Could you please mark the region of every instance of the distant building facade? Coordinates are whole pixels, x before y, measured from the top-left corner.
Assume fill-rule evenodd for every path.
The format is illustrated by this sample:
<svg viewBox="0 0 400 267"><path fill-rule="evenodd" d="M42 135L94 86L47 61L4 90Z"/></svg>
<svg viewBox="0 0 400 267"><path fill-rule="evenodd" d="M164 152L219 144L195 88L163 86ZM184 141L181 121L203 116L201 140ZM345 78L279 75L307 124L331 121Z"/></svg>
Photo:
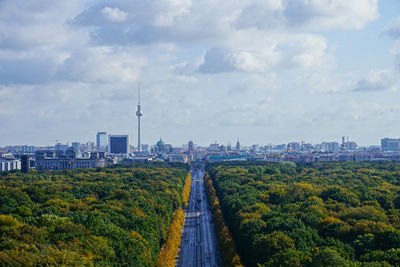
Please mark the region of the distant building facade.
<svg viewBox="0 0 400 267"><path fill-rule="evenodd" d="M384 138L385 139L381 139L381 147L383 151L396 151L400 150L400 139Z"/></svg>
<svg viewBox="0 0 400 267"><path fill-rule="evenodd" d="M59 143L58 142L55 146L55 150L67 151L66 150L68 149L68 145L63 144Z"/></svg>
<svg viewBox="0 0 400 267"><path fill-rule="evenodd" d="M155 144L154 148L154 152L157 153L167 153L171 151L172 149L172 145L168 144L166 144L160 137L160 140Z"/></svg>
<svg viewBox="0 0 400 267"><path fill-rule="evenodd" d="M129 144L129 136L127 135L110 135L109 138L109 152L113 154L126 154L130 153Z"/></svg>
<svg viewBox="0 0 400 267"><path fill-rule="evenodd" d="M0 159L0 172L7 171L9 171L17 169L21 169L21 161L16 159Z"/></svg>
<svg viewBox="0 0 400 267"><path fill-rule="evenodd" d="M276 150L282 150L280 151L286 150L287 146L286 144L281 144L279 145L275 145L274 148Z"/></svg>
<svg viewBox="0 0 400 267"><path fill-rule="evenodd" d="M21 148L21 152L24 153L28 153L28 152L32 153L36 151L38 149L34 146L23 145Z"/></svg>
<svg viewBox="0 0 400 267"><path fill-rule="evenodd" d="M252 145L252 151L255 152L259 152L260 150L260 146L258 145Z"/></svg>
<svg viewBox="0 0 400 267"><path fill-rule="evenodd" d="M107 148L107 145L108 141L107 134L106 132L97 132L96 139L96 148L98 151L105 152Z"/></svg>
<svg viewBox="0 0 400 267"><path fill-rule="evenodd" d="M194 151L194 144L192 140L190 140L188 144L188 151L189 153L193 153Z"/></svg>
<svg viewBox="0 0 400 267"><path fill-rule="evenodd" d="M80 151L81 150L81 146L80 142L72 142L71 146L76 148L76 149Z"/></svg>
<svg viewBox="0 0 400 267"><path fill-rule="evenodd" d="M356 150L357 148L357 143L352 141L348 142L346 142L345 146L347 150Z"/></svg>
<svg viewBox="0 0 400 267"><path fill-rule="evenodd" d="M94 142L90 141L88 141L84 146L84 147L83 151L88 152L92 151L96 151L96 146Z"/></svg>
<svg viewBox="0 0 400 267"><path fill-rule="evenodd" d="M142 152L147 152L145 153L149 152L150 148L148 144L141 144L142 150Z"/></svg>
<svg viewBox="0 0 400 267"><path fill-rule="evenodd" d="M176 162L187 163L189 158L188 157L186 154L169 154L168 157L168 161L171 162Z"/></svg>
<svg viewBox="0 0 400 267"><path fill-rule="evenodd" d="M105 167L106 163L105 156L105 152L90 152L90 156L84 158L80 156L80 151L73 147L69 147L62 155L54 153L50 153L46 151L38 151L35 153L36 161L36 170L60 170L69 169L86 168L90 168Z"/></svg>
<svg viewBox="0 0 400 267"><path fill-rule="evenodd" d="M210 151L219 151L220 147L221 146L217 143L213 143L212 145L211 143L208 149Z"/></svg>
<svg viewBox="0 0 400 267"><path fill-rule="evenodd" d="M300 151L300 146L301 146L299 142L292 142L288 144L287 149L295 151Z"/></svg>
<svg viewBox="0 0 400 267"><path fill-rule="evenodd" d="M321 144L321 150L327 152L335 152L339 151L339 143L337 142L325 142Z"/></svg>
<svg viewBox="0 0 400 267"><path fill-rule="evenodd" d="M241 147L239 140L239 137L237 140L236 147L236 151L240 151Z"/></svg>
<svg viewBox="0 0 400 267"><path fill-rule="evenodd" d="M21 158L21 172L26 173L28 173L30 168L30 160L28 155L22 155Z"/></svg>

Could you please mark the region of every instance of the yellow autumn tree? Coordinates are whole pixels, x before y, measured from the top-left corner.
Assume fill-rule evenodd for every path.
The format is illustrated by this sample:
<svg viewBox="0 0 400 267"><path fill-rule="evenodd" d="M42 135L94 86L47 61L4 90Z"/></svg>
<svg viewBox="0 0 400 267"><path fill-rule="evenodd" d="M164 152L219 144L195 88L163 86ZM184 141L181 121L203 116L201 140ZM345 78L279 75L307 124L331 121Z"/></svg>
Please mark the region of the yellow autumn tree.
<svg viewBox="0 0 400 267"><path fill-rule="evenodd" d="M157 261L156 266L160 267L164 267L175 266L175 260L178 256L179 248L181 241L181 230L184 224L184 215L183 210L180 208L174 213L172 221L167 234L167 239L162 248ZM185 182L182 193L182 202L185 208L188 204L189 196L190 195L191 183L192 178L190 173L190 171L186 177Z"/></svg>
<svg viewBox="0 0 400 267"><path fill-rule="evenodd" d="M172 222L168 231L167 239L165 243L162 248L158 258L156 266L161 267L171 267L175 266L175 257L177 259L179 246L181 242L181 229L184 223L184 213L180 207L174 214Z"/></svg>
<svg viewBox="0 0 400 267"><path fill-rule="evenodd" d="M190 195L191 183L192 178L190 172L189 172L185 180L185 184L182 193L182 201L185 208L188 204L189 196Z"/></svg>

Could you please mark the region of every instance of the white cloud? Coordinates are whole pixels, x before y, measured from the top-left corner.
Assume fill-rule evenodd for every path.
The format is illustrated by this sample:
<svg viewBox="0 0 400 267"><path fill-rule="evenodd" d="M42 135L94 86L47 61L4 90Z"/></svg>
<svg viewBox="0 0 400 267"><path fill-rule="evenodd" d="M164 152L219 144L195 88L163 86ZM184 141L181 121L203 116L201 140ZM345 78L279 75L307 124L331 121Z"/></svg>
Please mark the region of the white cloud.
<svg viewBox="0 0 400 267"><path fill-rule="evenodd" d="M390 52L395 58L394 63L395 61L395 69L399 71L400 71L400 17L399 17L394 24L385 31L385 33L396 40L395 43L390 50Z"/></svg>
<svg viewBox="0 0 400 267"><path fill-rule="evenodd" d="M263 1L251 1L248 6L241 11L235 24L239 28L245 28L254 27L263 30L271 30L277 27L282 27L298 29L315 30L344 29L359 29L378 18L379 14L378 9L378 0L337 0L333 1L327 0L296 0L298 1L286 0Z"/></svg>
<svg viewBox="0 0 400 267"><path fill-rule="evenodd" d="M367 91L381 91L386 90L397 91L400 87L400 78L398 74L394 71L390 69L385 70L372 71L364 78L358 81L357 87L353 90L358 92Z"/></svg>
<svg viewBox="0 0 400 267"><path fill-rule="evenodd" d="M284 5L282 0L276 0L274 1L254 1L250 2L247 6L242 9L239 14L233 25L239 29L252 28L256 28L260 30L271 30L275 28L282 28L284 25L284 19L283 15Z"/></svg>
<svg viewBox="0 0 400 267"><path fill-rule="evenodd" d="M319 31L363 28L378 17L377 0L300 0L296 1L282 0L231 0L158 0L150 1L136 0L62 1L40 0L36 1L4 0L0 2L0 119L5 127L0 127L0 136L9 143L28 137L32 143L45 142L60 134L63 140L92 139L95 132L100 129L120 133L135 133L134 111L137 80L141 80L143 85L144 129L145 142L155 141L161 134L169 142L177 143L189 138L199 137L203 143L218 137L234 138L238 135L251 135L259 140L271 138L282 140L304 133L321 132L322 124L334 131L328 124L333 121L335 127L349 124L354 120L345 117L346 112L364 122L368 119L362 116L368 105L352 105L361 97L367 104L372 94L330 94L326 93L384 89L374 92L384 94L386 90L395 96L398 80L393 71L376 71L363 75L354 70L344 74L337 68L331 42ZM387 111L383 99L375 110L395 117L399 110ZM34 114L22 129L14 121L25 121L27 110ZM397 36L394 26L390 36ZM393 55L399 54L394 46Z"/></svg>
<svg viewBox="0 0 400 267"><path fill-rule="evenodd" d="M396 70L400 71L400 54L396 56L395 59L395 66Z"/></svg>
<svg viewBox="0 0 400 267"><path fill-rule="evenodd" d="M328 67L332 64L330 56L327 52L328 46L326 40L322 36L314 35L308 35L304 34L304 35L295 36L293 39L288 42L288 47L290 48L287 54L288 62L291 66L296 66L304 68L316 67L320 68L324 66Z"/></svg>
<svg viewBox="0 0 400 267"><path fill-rule="evenodd" d="M303 0L295 1L279 0L263 1L259 0L245 1L199 1L183 0L127 1L120 0L116 1L102 0L91 6L76 17L75 22L80 25L93 26L98 26L94 33L99 43L110 43L126 45L130 43L177 42L196 42L214 39L223 40L224 37L234 34L237 30L256 29L263 31L296 30L359 29L379 17L378 0L339 0L335 1L325 0ZM99 11L111 15L113 19L107 21L99 15ZM112 26L116 18L122 24L117 28Z"/></svg>
<svg viewBox="0 0 400 267"><path fill-rule="evenodd" d="M397 18L396 22L387 29L386 32L388 35L395 39L400 39L400 17L398 18Z"/></svg>
<svg viewBox="0 0 400 267"><path fill-rule="evenodd" d="M80 82L91 82L95 83L100 82L132 82L137 80L140 69L146 62L145 58L137 57L123 51L115 52L108 48L100 47L97 48L93 48L83 49L71 54L59 67L56 76L57 79L62 79Z"/></svg>
<svg viewBox="0 0 400 267"><path fill-rule="evenodd" d="M252 72L267 72L273 69L291 69L295 68L308 69L326 69L333 66L333 59L328 50L328 46L326 40L321 36L309 34L277 34L266 36L259 32L253 30L247 33L241 32L233 35L231 40L226 40L226 47L220 47L207 50L204 56L203 64L199 67L199 71L203 73L216 73L233 71ZM255 38L260 42L253 42Z"/></svg>
<svg viewBox="0 0 400 267"><path fill-rule="evenodd" d="M258 53L255 51L231 51L227 48L213 48L206 51L204 58L203 64L199 65L199 71L202 73L216 73L236 71L251 72L263 72L267 71L270 67L271 63L267 56L260 51Z"/></svg>
<svg viewBox="0 0 400 267"><path fill-rule="evenodd" d="M303 88L309 94L313 95L324 94L328 94L345 93L353 86L353 82L356 78L349 74L333 74L328 71L322 71L318 72L303 72L297 76L297 78L293 80L292 84L289 86L292 88Z"/></svg>
<svg viewBox="0 0 400 267"><path fill-rule="evenodd" d="M157 7L156 8L158 12L153 23L157 26L163 27L170 26L174 25L176 20L180 17L189 14L191 5L192 5L192 0L162 0L156 2Z"/></svg>
<svg viewBox="0 0 400 267"><path fill-rule="evenodd" d="M397 72L393 69L386 69L382 70L372 70L369 72L364 74L354 73L332 73L328 71L312 72L302 72L292 84L291 87L296 88L305 88L309 94L340 94L347 95L352 92L382 92L387 91L396 92L400 87L400 78Z"/></svg>
<svg viewBox="0 0 400 267"><path fill-rule="evenodd" d="M83 7L87 1L72 0L68 1L53 1L49 0L27 1L0 1L0 16L1 20L0 27L0 49L22 50L40 46L47 46L52 48L58 45L70 44L79 40L81 36L78 31L72 32L66 23L69 20L74 18Z"/></svg>
<svg viewBox="0 0 400 267"><path fill-rule="evenodd" d="M234 61L231 54L230 54L225 50L221 48L213 48L208 50L207 50L204 56L204 60L203 64L199 66L199 71L203 73L217 73L234 71L235 69L234 65Z"/></svg>
<svg viewBox="0 0 400 267"><path fill-rule="evenodd" d="M101 10L101 12L105 17L107 19L111 22L124 22L127 18L128 14L125 12L117 8L114 8L107 6Z"/></svg>

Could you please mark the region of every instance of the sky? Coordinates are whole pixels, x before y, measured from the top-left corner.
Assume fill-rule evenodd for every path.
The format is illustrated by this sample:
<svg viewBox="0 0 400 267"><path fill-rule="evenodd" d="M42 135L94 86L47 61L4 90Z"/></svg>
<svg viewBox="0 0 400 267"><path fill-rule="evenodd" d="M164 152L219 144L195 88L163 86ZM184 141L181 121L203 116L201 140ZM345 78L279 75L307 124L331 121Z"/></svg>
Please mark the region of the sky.
<svg viewBox="0 0 400 267"><path fill-rule="evenodd" d="M138 81L142 86L142 142L153 145L161 136L165 142L180 145L191 140L198 144L236 142L237 137L243 145L261 144L277 144L298 141L317 143L324 141L340 141L344 135L361 145L379 144L382 137L400 138L400 0L203 0L98 0L94 1L80 0L57 1L51 0L0 0L0 145L25 144L40 145L53 144L58 140L64 143L94 141L96 132L103 131L112 134L129 134L133 145L137 142L137 120L136 113Z"/></svg>

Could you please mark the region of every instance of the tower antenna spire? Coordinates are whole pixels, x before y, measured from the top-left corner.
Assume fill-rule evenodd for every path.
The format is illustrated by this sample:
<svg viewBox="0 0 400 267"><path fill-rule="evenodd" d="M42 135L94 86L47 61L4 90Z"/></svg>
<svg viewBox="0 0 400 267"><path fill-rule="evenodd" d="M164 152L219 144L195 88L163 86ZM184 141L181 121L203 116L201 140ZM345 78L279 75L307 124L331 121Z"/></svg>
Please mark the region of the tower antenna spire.
<svg viewBox="0 0 400 267"><path fill-rule="evenodd" d="M142 109L141 111L140 96L140 80L138 83L138 102L136 114L138 118L138 152L141 152L141 122L140 124L141 117L143 114Z"/></svg>
<svg viewBox="0 0 400 267"><path fill-rule="evenodd" d="M141 90L140 85L140 80L138 83L138 105L140 105L140 88Z"/></svg>

